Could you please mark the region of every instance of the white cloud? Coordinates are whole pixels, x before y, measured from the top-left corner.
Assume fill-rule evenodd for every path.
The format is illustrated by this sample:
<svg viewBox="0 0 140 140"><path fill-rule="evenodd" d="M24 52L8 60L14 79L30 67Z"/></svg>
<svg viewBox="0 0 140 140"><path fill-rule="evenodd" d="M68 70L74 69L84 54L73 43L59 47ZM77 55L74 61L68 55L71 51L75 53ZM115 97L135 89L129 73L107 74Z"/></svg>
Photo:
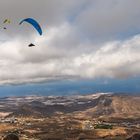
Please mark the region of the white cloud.
<svg viewBox="0 0 140 140"><path fill-rule="evenodd" d="M132 0L113 0L115 1L109 0L105 1L99 0L86 0L76 1L54 0L53 2L50 0L40 0L39 2L35 2L32 0L27 1L27 0L20 2L16 0L11 0L12 2L6 0L0 2L0 16L4 18L12 18L12 24L8 26L8 30L2 30L0 34L1 39L0 42L0 84L17 84L26 83L41 82L53 80L85 78L108 77L121 78L140 75L140 35L135 35L140 29L140 11L139 13L140 5L138 0L130 1ZM43 29L43 36L39 36L31 26L24 24L22 27L17 24L23 17L34 17L39 21ZM35 43L36 46L31 48L27 47L30 42ZM4 13L1 11L6 10Z"/></svg>
<svg viewBox="0 0 140 140"><path fill-rule="evenodd" d="M140 32L140 11L139 13L140 5L140 1L138 0L133 0L135 1L129 0L105 0L107 1L99 0L94 0L96 1L91 1L90 6L89 6L80 13L77 17L75 21L75 25L78 26L79 31L84 34L89 38L95 41L104 41L118 39L122 38L126 38L133 35L137 32L137 33Z"/></svg>
<svg viewBox="0 0 140 140"><path fill-rule="evenodd" d="M108 77L123 78L125 77L139 75L140 73L140 54L139 56L140 49L139 44L140 46L140 35L136 36L124 41L116 41L108 42L99 46L95 48L90 45L86 44L86 42L82 42L83 44L79 42L78 46L73 46L73 42L69 43L68 46L63 46L62 40L68 39L67 37L71 32L71 26L65 23L58 28L51 28L45 33L43 37L37 38L35 37L34 41L40 45L33 48L29 48L25 45L24 40L15 40L1 44L0 59L0 68L1 66L0 73L0 84L16 84L32 82L38 82L54 80L62 79L85 78ZM83 51L85 47L90 48L90 52ZM58 33L61 32L61 35Z"/></svg>

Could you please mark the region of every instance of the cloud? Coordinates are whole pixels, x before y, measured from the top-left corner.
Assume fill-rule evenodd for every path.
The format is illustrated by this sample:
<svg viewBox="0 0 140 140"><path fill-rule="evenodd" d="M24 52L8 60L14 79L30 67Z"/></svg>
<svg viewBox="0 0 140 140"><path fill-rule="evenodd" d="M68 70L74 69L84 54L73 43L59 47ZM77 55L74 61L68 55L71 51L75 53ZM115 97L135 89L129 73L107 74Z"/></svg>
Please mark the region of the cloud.
<svg viewBox="0 0 140 140"><path fill-rule="evenodd" d="M80 32L86 35L84 36L91 39L93 39L95 41L104 41L118 39L126 38L134 35L140 32L140 14L139 10L140 6L140 1L138 0L134 0L133 2L130 0L123 0L125 1L117 0L110 0L104 1L100 0L97 0L90 2L90 6L89 6L82 11L77 17L75 20L75 25L78 26Z"/></svg>
<svg viewBox="0 0 140 140"><path fill-rule="evenodd" d="M140 5L138 0L131 1L131 0L124 1L118 0L113 1L111 0L107 0L106 2L99 0L92 1L92 0L71 1L59 0L42 0L35 2L32 0L27 0L20 2L16 0L12 0L10 1L6 0L0 2L0 15L2 19L7 18L12 19L12 24L8 26L8 30L2 30L0 34L1 39L0 42L0 84L18 84L42 82L46 82L51 80L74 79L92 79L100 77L119 78L133 77L134 76L140 75L140 58L139 54L140 50L140 35L137 34L140 29L139 11ZM37 19L43 28L43 36L39 36L32 27L25 23L21 28L18 23L23 17L33 17ZM31 48L27 47L32 41L36 46Z"/></svg>
<svg viewBox="0 0 140 140"><path fill-rule="evenodd" d="M7 19L11 19L11 25L8 26L8 32L12 34L12 36L20 35L21 34L25 36L26 34L26 36L31 33L34 33L28 25L23 25L23 28L19 27L18 25L19 23L23 18L32 17L39 21L43 29L43 30L47 30L48 27L52 26L56 26L62 24L73 12L73 14L81 7L86 3L86 0L81 0L80 3L74 0L69 1L61 0L52 0L54 1L48 0L39 0L41 1L27 0L22 1L16 0L7 1L9 0L3 0L1 1L0 2L0 9L1 25L4 26L3 23L4 19L9 18Z"/></svg>
<svg viewBox="0 0 140 140"><path fill-rule="evenodd" d="M123 41L118 41L108 42L99 46L99 49L95 50L93 46L93 50L90 49L90 52L86 51L81 51L83 47L91 47L91 43L89 46L85 46L88 44L75 44L80 45L75 48L68 43L68 47L64 48L64 46L59 46L59 42L61 45L61 39L65 39L66 36L71 33L70 27L67 23L57 28L53 28L48 31L45 36L39 39L34 39L38 42L40 46L36 46L35 48L30 48L21 45L23 40L20 41L14 40L11 42L1 44L0 61L1 59L0 68L1 66L0 73L1 80L0 83L3 84L17 84L33 82L38 82L62 79L70 79L89 78L91 79L99 77L123 78L130 76L135 76L140 74L140 58L139 54L140 50L139 46L140 44L140 36L135 36L127 40ZM66 29L61 32L61 37L57 33L63 29ZM49 36L47 40L43 39L48 37ZM57 44L53 42L57 42ZM58 38L58 40L55 39Z"/></svg>

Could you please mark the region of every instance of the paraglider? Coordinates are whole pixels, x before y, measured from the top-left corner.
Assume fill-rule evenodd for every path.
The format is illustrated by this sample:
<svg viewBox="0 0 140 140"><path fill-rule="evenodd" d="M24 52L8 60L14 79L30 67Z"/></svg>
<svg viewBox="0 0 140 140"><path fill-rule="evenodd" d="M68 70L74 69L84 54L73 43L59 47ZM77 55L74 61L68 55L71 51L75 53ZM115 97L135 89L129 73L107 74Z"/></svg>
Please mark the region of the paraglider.
<svg viewBox="0 0 140 140"><path fill-rule="evenodd" d="M37 21L31 18L28 18L24 19L19 23L20 25L24 22L26 22L30 24L37 30L40 35L42 35L42 31L41 27Z"/></svg>
<svg viewBox="0 0 140 140"><path fill-rule="evenodd" d="M42 35L42 31L41 27L37 21L35 19L31 18L25 18L27 19L23 19L19 24L20 25L24 22L26 22L30 24L35 28L33 29L37 29L35 30L40 34L38 35ZM31 43L31 44L28 45L28 47L32 47L35 46L35 45Z"/></svg>
<svg viewBox="0 0 140 140"><path fill-rule="evenodd" d="M31 44L28 45L28 47L32 47L35 46L35 45L31 43Z"/></svg>
<svg viewBox="0 0 140 140"><path fill-rule="evenodd" d="M10 19L5 19L3 22L3 24L10 24L11 23ZM2 28L5 30L8 28L4 27Z"/></svg>
<svg viewBox="0 0 140 140"><path fill-rule="evenodd" d="M19 22L19 25L22 25L24 22L30 24L37 32L41 37L42 33L42 29L38 22L34 19L32 18L26 18L22 20ZM5 31L7 29L7 25L10 24L11 24L11 20L9 19L5 19L3 22L4 27L3 28ZM27 46L30 47L36 46L32 43L31 43Z"/></svg>

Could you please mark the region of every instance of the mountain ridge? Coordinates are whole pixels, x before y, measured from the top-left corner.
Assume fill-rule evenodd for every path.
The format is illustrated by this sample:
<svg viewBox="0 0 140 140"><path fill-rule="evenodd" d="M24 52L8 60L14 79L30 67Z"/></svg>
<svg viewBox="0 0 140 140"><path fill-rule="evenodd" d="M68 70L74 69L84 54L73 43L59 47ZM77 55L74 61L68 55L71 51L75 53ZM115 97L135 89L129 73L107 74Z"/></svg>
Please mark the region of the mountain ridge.
<svg viewBox="0 0 140 140"><path fill-rule="evenodd" d="M90 118L97 117L106 117L110 116L111 117L140 117L140 96L138 95L124 95L109 93L98 93L96 94L81 95L69 96L35 96L15 97L8 97L4 99L0 99L1 100L0 107L0 111L5 111L3 110L7 108L8 111L12 112L11 115L18 116L29 116L33 115L46 116L55 115L59 112L65 114L67 114L80 115L84 117L92 117Z"/></svg>

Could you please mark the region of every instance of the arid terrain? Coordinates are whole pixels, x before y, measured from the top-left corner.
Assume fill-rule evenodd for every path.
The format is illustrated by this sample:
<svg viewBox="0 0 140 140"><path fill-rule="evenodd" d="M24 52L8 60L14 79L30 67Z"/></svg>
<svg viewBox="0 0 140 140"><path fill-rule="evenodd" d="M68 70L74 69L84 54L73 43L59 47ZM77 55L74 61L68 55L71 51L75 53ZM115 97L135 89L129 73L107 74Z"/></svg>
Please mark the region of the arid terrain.
<svg viewBox="0 0 140 140"><path fill-rule="evenodd" d="M98 94L67 96L35 96L13 97L6 97L0 99L0 134L1 138L5 135L11 133L11 132L17 134L20 138L20 140L125 140L135 134L140 134L140 95L128 95L108 93L96 93Z"/></svg>

